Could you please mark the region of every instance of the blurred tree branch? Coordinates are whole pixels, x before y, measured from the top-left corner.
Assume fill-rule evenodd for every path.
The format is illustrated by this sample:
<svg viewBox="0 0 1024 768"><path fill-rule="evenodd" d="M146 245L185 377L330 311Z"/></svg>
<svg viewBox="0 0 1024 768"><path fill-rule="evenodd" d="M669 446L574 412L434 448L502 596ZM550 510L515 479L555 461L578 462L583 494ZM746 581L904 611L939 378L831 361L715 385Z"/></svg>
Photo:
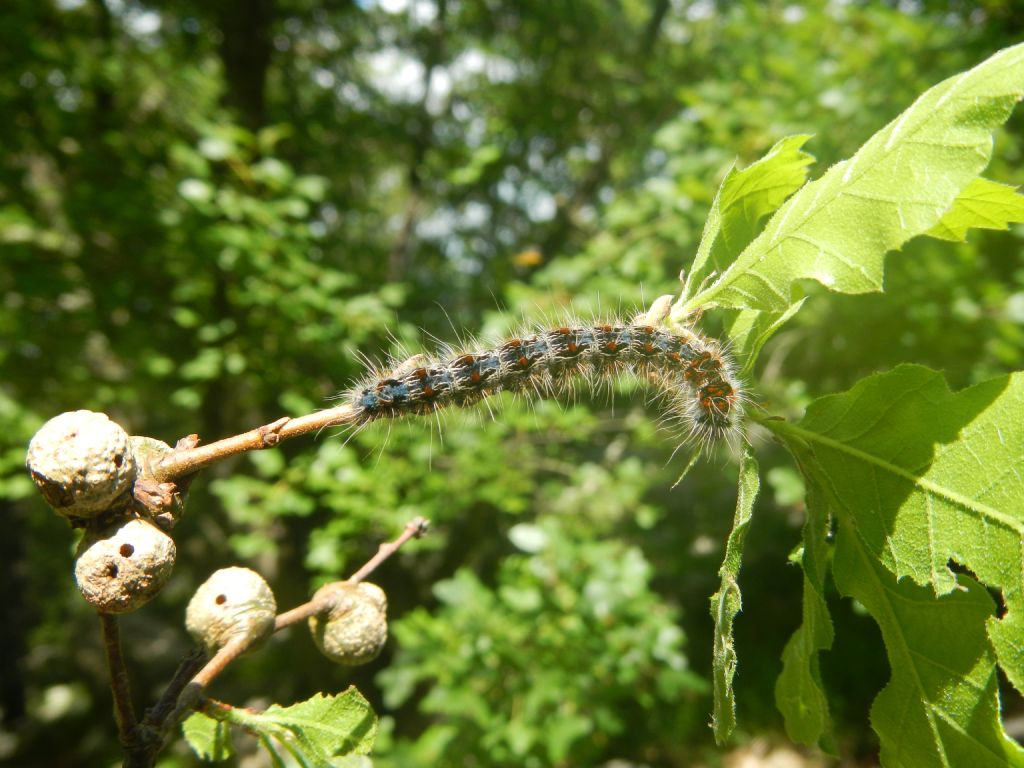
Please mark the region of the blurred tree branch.
<svg viewBox="0 0 1024 768"><path fill-rule="evenodd" d="M272 28L277 12L276 0L222 0L218 5L217 23L222 35L219 50L227 82L224 99L238 111L244 124L253 131L265 125L266 115L265 94L268 71L273 53Z"/></svg>
<svg viewBox="0 0 1024 768"><path fill-rule="evenodd" d="M426 52L424 58L423 91L411 140L412 152L407 171L408 199L403 217L403 222L388 258L388 274L390 282L399 282L404 279L413 242L422 200L423 179L422 166L432 143L434 120L430 111L430 103L436 71L444 57L446 30L447 0L437 0L437 16L426 44Z"/></svg>

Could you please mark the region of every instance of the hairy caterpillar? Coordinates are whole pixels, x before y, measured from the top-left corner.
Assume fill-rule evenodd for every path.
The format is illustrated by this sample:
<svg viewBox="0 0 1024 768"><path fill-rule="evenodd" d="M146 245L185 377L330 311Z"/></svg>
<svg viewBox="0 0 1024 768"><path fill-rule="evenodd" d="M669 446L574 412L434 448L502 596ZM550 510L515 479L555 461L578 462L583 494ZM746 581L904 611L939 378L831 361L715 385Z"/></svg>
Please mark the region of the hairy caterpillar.
<svg viewBox="0 0 1024 768"><path fill-rule="evenodd" d="M433 358L417 355L388 370L377 370L342 396L353 408L353 423L360 426L376 420L429 414L444 408L473 406L496 392L506 391L535 393L543 397L570 389L575 377L591 378L628 373L652 381L667 398L673 415L683 423L691 438L708 443L736 432L742 409L743 395L730 363L718 342L690 330L677 332L639 320L630 323L566 324L507 339L492 348L447 354Z"/></svg>

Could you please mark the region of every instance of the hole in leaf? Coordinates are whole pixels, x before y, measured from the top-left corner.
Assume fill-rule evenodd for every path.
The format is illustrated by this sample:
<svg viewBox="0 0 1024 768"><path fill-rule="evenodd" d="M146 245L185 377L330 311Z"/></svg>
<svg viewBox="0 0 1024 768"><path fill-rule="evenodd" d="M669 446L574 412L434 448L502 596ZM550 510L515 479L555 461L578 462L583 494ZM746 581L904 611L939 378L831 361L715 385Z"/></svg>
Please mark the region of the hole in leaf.
<svg viewBox="0 0 1024 768"><path fill-rule="evenodd" d="M972 570L951 558L947 562L947 566L950 571L957 574L967 575L976 580L978 580Z"/></svg>
<svg viewBox="0 0 1024 768"><path fill-rule="evenodd" d="M134 547L129 543L125 543L120 546L119 551L120 555L126 558L131 556L134 552Z"/></svg>
<svg viewBox="0 0 1024 768"><path fill-rule="evenodd" d="M122 464L123 460L123 455L119 453L113 457L113 462L115 467L120 468Z"/></svg>
<svg viewBox="0 0 1024 768"><path fill-rule="evenodd" d="M992 598L996 605L995 616L1000 619L1004 617L1008 610L1001 590L984 583L971 569L959 563L952 559L947 562L947 567L955 574L967 576L982 585Z"/></svg>
<svg viewBox="0 0 1024 768"><path fill-rule="evenodd" d="M999 691L1002 708L1005 718L1007 713L1014 713L1013 716L1019 719L1019 713L1024 712L1024 696L1008 679L1002 667L997 667Z"/></svg>
<svg viewBox="0 0 1024 768"><path fill-rule="evenodd" d="M1000 619L1004 618L1007 613L1008 609L1003 596L1002 590L988 587L987 590L996 603L996 610L995 614L996 618Z"/></svg>
<svg viewBox="0 0 1024 768"><path fill-rule="evenodd" d="M119 570L116 564L110 561L107 566L105 571L105 575L110 578L117 578Z"/></svg>

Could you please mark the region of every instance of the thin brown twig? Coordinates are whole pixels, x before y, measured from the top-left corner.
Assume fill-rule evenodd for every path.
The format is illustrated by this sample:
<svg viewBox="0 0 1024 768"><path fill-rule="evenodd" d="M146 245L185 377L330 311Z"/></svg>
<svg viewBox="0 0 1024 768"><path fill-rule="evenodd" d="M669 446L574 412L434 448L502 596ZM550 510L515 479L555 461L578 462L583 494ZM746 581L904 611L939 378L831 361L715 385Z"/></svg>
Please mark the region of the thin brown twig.
<svg viewBox="0 0 1024 768"><path fill-rule="evenodd" d="M205 445L171 451L154 467L153 473L157 481L167 482L192 473L227 457L253 450L260 450L275 446L282 440L320 430L324 428L351 423L354 413L351 404L343 405L294 418L285 417L252 430Z"/></svg>
<svg viewBox="0 0 1024 768"><path fill-rule="evenodd" d="M232 639L217 651L215 655L195 674L181 692L174 709L166 719L166 727L171 728L184 719L189 711L195 708L201 699L204 691L209 685L229 664L240 656L263 637L246 635Z"/></svg>
<svg viewBox="0 0 1024 768"><path fill-rule="evenodd" d="M115 719L122 743L129 743L132 739L132 731L137 723L134 708L132 703L128 673L121 647L118 616L110 614L100 613L101 632L107 661L113 698Z"/></svg>
<svg viewBox="0 0 1024 768"><path fill-rule="evenodd" d="M274 631L276 632L310 618L323 612L329 609L329 606L320 600L311 600L285 612L278 615L275 619Z"/></svg>
<svg viewBox="0 0 1024 768"><path fill-rule="evenodd" d="M192 678L206 661L206 653L197 647L185 655L171 680L154 706L147 710L144 716L135 729L138 745L136 752L138 766L149 768L155 764L157 754L161 751L179 720L173 718L183 691L189 685Z"/></svg>
<svg viewBox="0 0 1024 768"><path fill-rule="evenodd" d="M410 539L422 537L428 529L429 521L422 517L416 517L408 523L400 536L393 541L381 544L376 554L351 576L345 582L352 584L356 584L363 580ZM311 599L311 600L277 616L275 620L275 632L330 610L332 606L329 599Z"/></svg>
<svg viewBox="0 0 1024 768"><path fill-rule="evenodd" d="M152 757L139 737L138 725L132 699L128 672L121 646L119 621L116 615L100 613L101 634L107 662L114 708L114 715L120 741L124 749L125 758L123 763L126 768L147 768L152 765Z"/></svg>
<svg viewBox="0 0 1024 768"><path fill-rule="evenodd" d="M346 581L355 585L364 579L411 538L421 538L427 531L430 522L424 517L416 517L407 524L402 534L392 542L384 543L380 545L376 554Z"/></svg>
<svg viewBox="0 0 1024 768"><path fill-rule="evenodd" d="M240 656L253 645L264 639L263 637L246 635L231 640L218 650L215 654L191 680L191 684L195 684L205 689L229 664Z"/></svg>

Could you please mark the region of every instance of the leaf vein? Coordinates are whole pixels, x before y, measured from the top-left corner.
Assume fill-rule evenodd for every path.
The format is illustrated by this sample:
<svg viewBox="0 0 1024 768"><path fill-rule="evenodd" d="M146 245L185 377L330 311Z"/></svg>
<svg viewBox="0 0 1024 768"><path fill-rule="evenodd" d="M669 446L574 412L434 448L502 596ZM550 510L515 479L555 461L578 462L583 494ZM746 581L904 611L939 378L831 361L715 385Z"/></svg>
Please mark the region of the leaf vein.
<svg viewBox="0 0 1024 768"><path fill-rule="evenodd" d="M786 424L784 428L811 444L819 443L824 446L880 468L928 492L941 497L962 508L990 518L995 522L1024 537L1024 521L1019 520L987 504L976 503L954 490L941 485L925 477L916 476L903 468L874 455L818 433L803 428L792 424Z"/></svg>

